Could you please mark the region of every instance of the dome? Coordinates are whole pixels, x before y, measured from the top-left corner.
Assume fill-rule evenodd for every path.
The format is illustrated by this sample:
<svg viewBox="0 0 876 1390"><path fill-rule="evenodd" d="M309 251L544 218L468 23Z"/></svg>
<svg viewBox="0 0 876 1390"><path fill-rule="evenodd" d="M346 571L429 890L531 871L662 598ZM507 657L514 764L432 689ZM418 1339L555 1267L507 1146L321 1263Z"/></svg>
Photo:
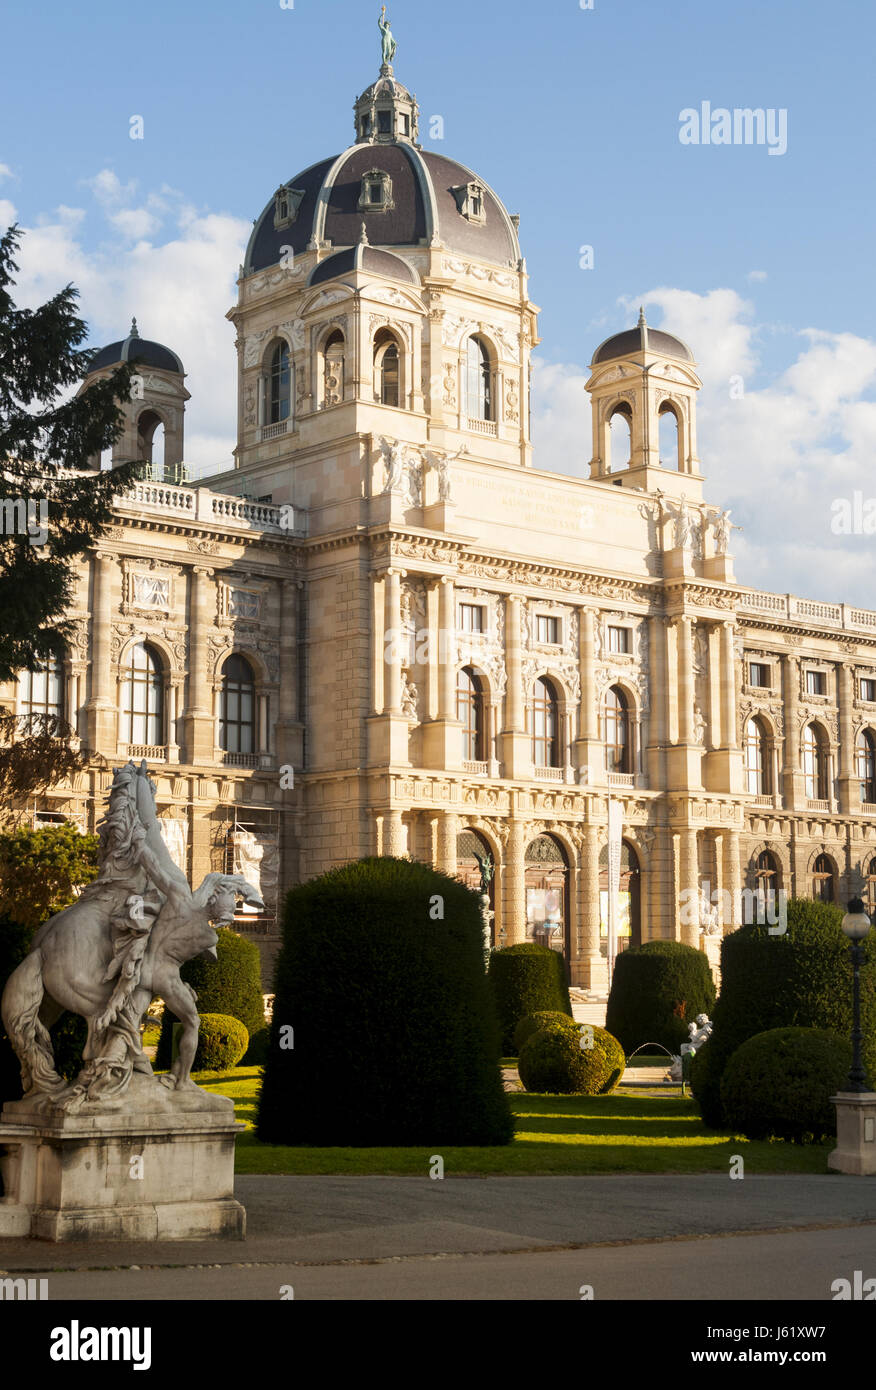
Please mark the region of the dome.
<svg viewBox="0 0 876 1390"><path fill-rule="evenodd" d="M595 351L591 365L594 366L639 352L650 352L692 363L694 359L692 352L680 339L669 333L648 327L644 311L640 310L639 322L635 328L622 331L606 339Z"/></svg>
<svg viewBox="0 0 876 1390"><path fill-rule="evenodd" d="M159 343L140 338L136 319L132 319L131 332L125 340L113 343L97 351L88 364L88 374L106 367L115 366L137 359L143 365L178 374L185 375L183 365L179 357L167 347Z"/></svg>
<svg viewBox="0 0 876 1390"><path fill-rule="evenodd" d="M370 246L366 241L360 241L356 246L331 255L314 269L309 280L309 285L314 286L355 270L370 271L383 278L393 279L408 284L418 284L418 278L414 270L400 257L390 252Z"/></svg>

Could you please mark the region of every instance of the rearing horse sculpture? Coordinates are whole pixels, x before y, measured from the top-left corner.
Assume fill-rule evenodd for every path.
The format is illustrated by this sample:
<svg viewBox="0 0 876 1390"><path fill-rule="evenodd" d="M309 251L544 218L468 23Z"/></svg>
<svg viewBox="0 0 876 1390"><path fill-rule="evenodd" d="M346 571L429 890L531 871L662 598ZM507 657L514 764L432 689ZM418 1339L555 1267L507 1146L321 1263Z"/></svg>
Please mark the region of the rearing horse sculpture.
<svg viewBox="0 0 876 1390"><path fill-rule="evenodd" d="M180 966L199 954L214 954L218 938L214 927L232 924L238 895L257 908L265 906L260 896L242 876L210 873L193 893L183 872L174 864L161 837L155 806L155 790L143 762L139 769L132 763L115 771L107 814L100 826L100 873L75 902L38 929L27 957L10 976L2 997L2 1021L20 1062L25 1097L37 1096L38 1104L75 1112L85 1104L117 1109L135 1071L153 1075L141 1046L140 1023L153 998L158 994L183 1023L178 1058L160 1082L174 1090L196 1086L189 1077L197 1046L199 1020L193 991L180 978ZM83 1015L89 1025L82 1071L71 1085L55 1069L49 1028L67 1010Z"/></svg>

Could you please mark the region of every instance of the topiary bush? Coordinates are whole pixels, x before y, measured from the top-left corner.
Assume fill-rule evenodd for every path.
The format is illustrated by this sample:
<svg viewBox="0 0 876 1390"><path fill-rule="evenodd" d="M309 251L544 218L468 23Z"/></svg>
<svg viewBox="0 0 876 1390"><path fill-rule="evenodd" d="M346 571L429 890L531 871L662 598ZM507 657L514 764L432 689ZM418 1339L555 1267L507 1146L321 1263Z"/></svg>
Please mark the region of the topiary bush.
<svg viewBox="0 0 876 1390"><path fill-rule="evenodd" d="M292 889L287 897L268 1055L258 1105L258 1137L269 1143L358 1146L465 1144L488 1145L508 1143L514 1130L499 1068L499 1036L493 997L484 971L482 918L478 895L459 882L420 862L384 857L355 861Z"/></svg>
<svg viewBox="0 0 876 1390"><path fill-rule="evenodd" d="M512 1052L516 1026L521 1019L539 1011L560 1012L571 1017L572 1012L564 960L559 953L539 944L526 942L491 952L489 964L489 976L494 991L502 1037L502 1049L506 1055Z"/></svg>
<svg viewBox="0 0 876 1390"><path fill-rule="evenodd" d="M564 1013L557 1011L539 1011L520 1020L515 1029L514 1036L514 1043L515 1055L519 1055L519 1051L527 1039L536 1032L550 1029L552 1026L567 1027L574 1024L574 1019Z"/></svg>
<svg viewBox="0 0 876 1390"><path fill-rule="evenodd" d="M521 1080L527 1092L593 1095L603 1094L613 1090L620 1080L625 1066L624 1052L617 1039L604 1029L590 1025L577 1025L571 1019L567 1025L553 1023L531 1035L523 1044L518 1060L518 1069ZM593 1045L585 1046L591 1040Z"/></svg>
<svg viewBox="0 0 876 1390"><path fill-rule="evenodd" d="M678 1055L681 1044L688 1041L688 1026L701 1012L712 1016L715 1005L716 990L708 960L704 952L677 941L655 940L626 950L617 957L606 1013L606 1028L619 1039L628 1056L645 1042L656 1042Z"/></svg>
<svg viewBox="0 0 876 1390"><path fill-rule="evenodd" d="M836 1113L829 1097L844 1089L853 1056L850 1042L827 1030L801 1027L771 1029L751 1037L734 1052L727 1063L720 1085L721 1099L727 1126L753 1140L777 1139L800 1143L819 1143L836 1136Z"/></svg>
<svg viewBox="0 0 876 1390"><path fill-rule="evenodd" d="M245 1025L232 1016L205 1012L200 1017L197 1049L192 1070L224 1070L235 1067L245 1054L249 1041L249 1035Z"/></svg>
<svg viewBox="0 0 876 1390"><path fill-rule="evenodd" d="M736 1049L749 1038L777 1027L823 1028L841 1037L850 1037L852 1024L852 973L848 940L841 931L842 908L810 899L792 899L788 902L786 933L770 937L768 925L747 925L726 936L722 944L721 993L714 1010L712 1036L694 1062L691 1075L692 1090L704 1122L717 1129L726 1124L720 1086L725 1067ZM865 1064L872 1084L876 1079L876 932L871 930L864 942L868 957L861 969L861 1000Z"/></svg>
<svg viewBox="0 0 876 1390"><path fill-rule="evenodd" d="M259 1043L259 1036L266 1028L261 976L261 960L258 947L231 929L219 928L216 962L204 956L188 962L180 970L181 978L196 991L198 1012L230 1015L243 1023L251 1040L251 1049L256 1055L252 1060L257 1065L257 1054L261 1044L263 1061L264 1042ZM173 1024L180 1021L169 1009L165 1009L154 1065L156 1069L165 1070L171 1066ZM243 1061L250 1061L249 1051Z"/></svg>

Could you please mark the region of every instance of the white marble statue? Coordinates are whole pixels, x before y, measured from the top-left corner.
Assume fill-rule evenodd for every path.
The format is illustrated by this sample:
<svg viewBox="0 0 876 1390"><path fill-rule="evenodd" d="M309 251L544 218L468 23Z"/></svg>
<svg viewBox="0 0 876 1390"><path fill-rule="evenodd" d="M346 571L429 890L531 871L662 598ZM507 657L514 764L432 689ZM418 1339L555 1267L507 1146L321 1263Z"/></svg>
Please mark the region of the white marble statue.
<svg viewBox="0 0 876 1390"><path fill-rule="evenodd" d="M716 517L713 523L713 530L715 546L715 551L718 556L727 556L729 549L732 531L739 528L733 525L730 519L731 515L730 510L725 510Z"/></svg>
<svg viewBox="0 0 876 1390"><path fill-rule="evenodd" d="M194 893L164 844L155 808L155 789L143 762L138 769L132 761L114 772L107 813L100 826L100 873L73 904L48 920L36 933L29 954L9 978L0 1005L4 1027L20 1062L25 1098L35 1098L40 1108L92 1113L120 1109L135 1070L160 1086L141 1047L140 1024L154 997L159 995L183 1023L178 1059L160 1081L171 1090L197 1089L189 1076L197 1047L199 1021L193 990L180 979L180 966L197 955L215 955L217 936L213 927L232 924L238 895L251 905L264 907L258 892L241 876L210 873ZM49 1029L66 1010L82 1015L88 1026L83 1069L71 1085L56 1072Z"/></svg>
<svg viewBox="0 0 876 1390"><path fill-rule="evenodd" d="M383 493L387 494L401 487L405 478L406 446L402 441L388 439L382 436L378 442L384 462L384 476Z"/></svg>

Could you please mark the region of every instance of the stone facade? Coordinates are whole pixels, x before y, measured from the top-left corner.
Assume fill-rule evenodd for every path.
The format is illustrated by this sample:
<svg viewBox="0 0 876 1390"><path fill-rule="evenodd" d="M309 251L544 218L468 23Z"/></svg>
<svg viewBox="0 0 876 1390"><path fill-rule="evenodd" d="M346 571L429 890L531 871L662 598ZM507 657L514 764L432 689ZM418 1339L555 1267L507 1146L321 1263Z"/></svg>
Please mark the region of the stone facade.
<svg viewBox="0 0 876 1390"><path fill-rule="evenodd" d="M703 939L681 904L705 882L734 903L759 880L790 894L866 895L876 852L876 776L867 771L865 734L876 727L876 612L752 591L733 575L728 517L704 499L696 436L697 371L686 345L641 323L602 344L593 357L593 454L587 479L533 467L529 414L530 355L539 338L525 260L512 254L518 224L473 175L449 213L418 173L423 235L404 243L368 200L394 185L393 208L405 205L400 170L419 157L414 133L379 142L362 127L345 159L361 162L370 190L357 205L359 243L332 244L332 160L318 198L311 169L280 191L257 224L230 318L238 335L239 427L234 466L192 489L145 481L117 503L115 522L80 573L65 681L66 707L94 764L75 786L57 788L33 812L69 814L90 825L110 778L102 762L147 757L165 816L184 822L187 866L193 876L224 866L235 823L276 838L280 889L362 854L407 854L471 876L471 831L494 857L494 940L510 945L557 917L573 983L600 990L607 982L601 921L609 799L621 802L634 938ZM146 641L160 656L166 737L161 747L127 745L119 705L130 644ZM235 755L219 746L223 663L235 651L251 664L258 712L253 752ZM298 226L298 250L268 266L254 264L265 228L286 226ZM630 463L611 461L611 421L620 413L630 426ZM661 461L659 433L667 415L675 426L675 453ZM384 102L408 113L411 95L399 87ZM469 673L474 706L465 706L460 672Z"/></svg>

